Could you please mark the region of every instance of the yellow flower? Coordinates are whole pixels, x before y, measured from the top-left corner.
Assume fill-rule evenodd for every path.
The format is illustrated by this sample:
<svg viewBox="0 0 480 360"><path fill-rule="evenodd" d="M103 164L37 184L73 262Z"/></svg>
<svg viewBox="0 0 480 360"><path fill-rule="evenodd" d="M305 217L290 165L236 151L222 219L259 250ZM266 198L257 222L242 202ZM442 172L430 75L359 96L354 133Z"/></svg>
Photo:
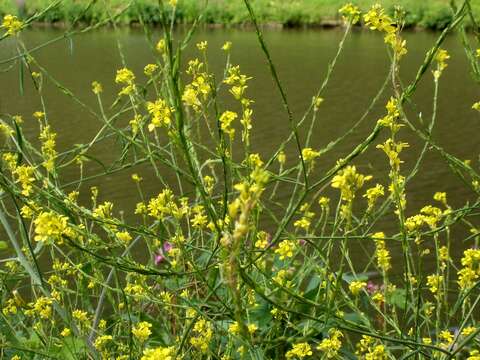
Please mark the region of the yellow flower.
<svg viewBox="0 0 480 360"><path fill-rule="evenodd" d="M154 102L147 102L147 109L152 118L151 117L151 122L148 126L148 129L151 133L155 128L163 126L168 127L172 121L172 118L174 110L173 108L169 107L166 101L161 99L159 99Z"/></svg>
<svg viewBox="0 0 480 360"><path fill-rule="evenodd" d="M120 240L122 243L127 244L132 240L132 236L127 232L129 231L124 231L122 232L118 232L115 234L118 240Z"/></svg>
<svg viewBox="0 0 480 360"><path fill-rule="evenodd" d="M220 117L219 119L221 130L228 135L233 138L235 131L236 130L231 127L232 122L238 117L237 113L230 111L225 111Z"/></svg>
<svg viewBox="0 0 480 360"><path fill-rule="evenodd" d="M393 26L393 22L391 18L387 15L385 13L384 9L378 4L374 4L371 8L364 16L364 20L367 26L372 30L378 30L382 32L390 33L395 32L395 27Z"/></svg>
<svg viewBox="0 0 480 360"><path fill-rule="evenodd" d="M203 205L195 205L192 210L194 214L194 215L191 221L192 225L192 227L197 228L203 228L208 222L208 218L205 214Z"/></svg>
<svg viewBox="0 0 480 360"><path fill-rule="evenodd" d="M26 165L21 165L17 167L11 172L16 176L15 182L20 183L22 187L22 195L27 196L31 195L33 191L33 187L32 185L35 180L34 173L34 168L30 166Z"/></svg>
<svg viewBox="0 0 480 360"><path fill-rule="evenodd" d="M152 76L157 69L158 69L158 65L154 64L147 64L144 68L144 74L148 76Z"/></svg>
<svg viewBox="0 0 480 360"><path fill-rule="evenodd" d="M70 336L71 332L72 331L68 328L64 328L60 334L62 337L66 337Z"/></svg>
<svg viewBox="0 0 480 360"><path fill-rule="evenodd" d="M143 351L143 355L140 360L174 360L178 358L174 356L176 352L174 345L169 347L159 347L152 349L148 348Z"/></svg>
<svg viewBox="0 0 480 360"><path fill-rule="evenodd" d="M236 321L229 325L228 332L233 335L239 335L240 331L240 327ZM252 323L247 325L248 332L252 335L258 330L258 326L257 325Z"/></svg>
<svg viewBox="0 0 480 360"><path fill-rule="evenodd" d="M294 222L294 227L298 228L302 228L303 229L308 230L311 224L311 220L307 217L302 217L302 218Z"/></svg>
<svg viewBox="0 0 480 360"><path fill-rule="evenodd" d="M425 344L432 344L432 339L427 337L423 338L422 339L422 343Z"/></svg>
<svg viewBox="0 0 480 360"><path fill-rule="evenodd" d="M122 88L122 89L119 94L122 95L128 95L132 94L135 90L135 83L134 85L135 76L132 71L126 68L121 68L123 69L117 70L115 81L117 83L126 85Z"/></svg>
<svg viewBox="0 0 480 360"><path fill-rule="evenodd" d="M97 338L94 343L94 345L97 350L101 350L105 347L107 343L113 340L113 337L110 335L104 335L97 337Z"/></svg>
<svg viewBox="0 0 480 360"><path fill-rule="evenodd" d="M472 326L469 327L466 327L462 330L461 335L466 336L468 336L476 332L477 330L478 329Z"/></svg>
<svg viewBox="0 0 480 360"><path fill-rule="evenodd" d="M367 284L366 282L360 281L352 281L349 285L349 289L351 293L355 296L359 295L362 290L366 288Z"/></svg>
<svg viewBox="0 0 480 360"><path fill-rule="evenodd" d="M380 360L387 360L388 358L386 352L385 346L380 344L375 344L375 340L371 337L363 334L361 339L356 345L357 352L356 350L355 354L361 359Z"/></svg>
<svg viewBox="0 0 480 360"><path fill-rule="evenodd" d="M320 197L318 201L319 205L323 208L329 207L328 206L330 202L330 199L327 197Z"/></svg>
<svg viewBox="0 0 480 360"><path fill-rule="evenodd" d="M444 192L436 192L433 197L433 199L440 202L446 206L447 206L447 194Z"/></svg>
<svg viewBox="0 0 480 360"><path fill-rule="evenodd" d="M379 197L384 195L384 188L381 184L376 184L375 187L370 188L366 190L366 193L362 197L367 198L368 204L368 210L374 209L373 208L376 202Z"/></svg>
<svg viewBox="0 0 480 360"><path fill-rule="evenodd" d="M53 299L42 296L38 298L35 302L35 303L29 305L32 307L32 313L36 314L41 317L39 318L46 319L50 319L52 314L52 307Z"/></svg>
<svg viewBox="0 0 480 360"><path fill-rule="evenodd" d="M320 156L320 152L318 151L316 151L311 148L304 148L302 151L302 156L305 162L310 162Z"/></svg>
<svg viewBox="0 0 480 360"><path fill-rule="evenodd" d="M376 293L371 297L373 301L377 303L381 303L385 302L385 298L383 294L379 292L377 293Z"/></svg>
<svg viewBox="0 0 480 360"><path fill-rule="evenodd" d="M142 177L141 178L138 174L134 173L136 174L132 174L132 176L131 176L133 181L138 183L142 181L143 180Z"/></svg>
<svg viewBox="0 0 480 360"><path fill-rule="evenodd" d="M466 359L469 360L480 360L480 351L478 350L472 350L469 355L471 355Z"/></svg>
<svg viewBox="0 0 480 360"><path fill-rule="evenodd" d="M12 298L7 300L6 305L2 310L2 313L6 316L8 316L10 314L14 315L17 313L17 309L16 302L14 298Z"/></svg>
<svg viewBox="0 0 480 360"><path fill-rule="evenodd" d="M395 171L399 171L402 162L399 156L400 152L405 148L409 147L409 143L398 142L394 142L390 137L382 144L377 145L376 148L383 150L389 159L390 165Z"/></svg>
<svg viewBox="0 0 480 360"><path fill-rule="evenodd" d="M213 332L211 323L202 318L202 319L197 320L193 328L193 332L195 335L190 340L191 345L199 351L203 353L207 353L213 334Z"/></svg>
<svg viewBox="0 0 480 360"><path fill-rule="evenodd" d="M427 276L427 285L429 286L429 290L433 293L431 294L437 295L439 294L442 282L443 282L444 278L442 275L434 274L432 275Z"/></svg>
<svg viewBox="0 0 480 360"><path fill-rule="evenodd" d="M197 93L194 87L190 84L186 86L182 95L182 100L186 105L194 108L194 110L198 110L201 103L199 99L198 98Z"/></svg>
<svg viewBox="0 0 480 360"><path fill-rule="evenodd" d="M478 102L477 102L472 105L472 109L479 111L480 111L480 101Z"/></svg>
<svg viewBox="0 0 480 360"><path fill-rule="evenodd" d="M115 80L116 83L126 84L130 84L135 80L135 76L132 71L126 68L122 68L122 69L117 70L117 72Z"/></svg>
<svg viewBox="0 0 480 360"><path fill-rule="evenodd" d="M9 14L8 14L4 16L3 21L1 28L2 27L6 29L8 35L13 35L17 34L21 30L23 26L23 22L19 20L16 16Z"/></svg>
<svg viewBox="0 0 480 360"><path fill-rule="evenodd" d="M390 253L386 247L384 240L385 236L383 232L380 232L373 234L374 242L375 240L376 250L375 255L377 259L377 264L380 269L385 272L391 268L391 258Z"/></svg>
<svg viewBox="0 0 480 360"><path fill-rule="evenodd" d="M61 237L67 229L67 217L59 215L52 211L48 212L43 212L34 220L36 236L35 234L34 240L40 242L49 243L55 240L61 240Z"/></svg>
<svg viewBox="0 0 480 360"><path fill-rule="evenodd" d="M284 259L293 257L296 247L294 242L290 240L283 240L285 241L280 242L278 247L275 251L275 253L279 254L280 256L279 255L280 260L284 260Z"/></svg>
<svg viewBox="0 0 480 360"><path fill-rule="evenodd" d="M232 46L232 42L228 41L224 43L222 47L222 50L227 51L229 51L230 50Z"/></svg>
<svg viewBox="0 0 480 360"><path fill-rule="evenodd" d="M332 179L331 186L340 190L342 200L349 202L353 201L355 196L355 192L363 186L365 182L371 180L373 176L365 176L357 172L356 167L354 166L348 166L342 170Z"/></svg>
<svg viewBox="0 0 480 360"><path fill-rule="evenodd" d="M207 49L208 43L207 41L203 41L201 42L200 42L196 44L197 48L201 51L205 51Z"/></svg>
<svg viewBox="0 0 480 360"><path fill-rule="evenodd" d="M266 249L268 246L268 235L266 232L262 231L261 230L258 234L257 232L257 240L255 243L255 247L261 249Z"/></svg>
<svg viewBox="0 0 480 360"><path fill-rule="evenodd" d="M450 331L446 330L442 331L441 331L438 337L442 340L442 344L446 345L450 345L453 341L454 337L452 333Z"/></svg>
<svg viewBox="0 0 480 360"><path fill-rule="evenodd" d="M77 309L72 312L72 317L82 323L84 323L88 322L88 313L85 311L79 310Z"/></svg>
<svg viewBox="0 0 480 360"><path fill-rule="evenodd" d="M95 81L93 81L92 84L92 89L93 93L97 95L101 93L103 90L102 86L99 82Z"/></svg>
<svg viewBox="0 0 480 360"><path fill-rule="evenodd" d="M314 96L312 100L312 102L314 106L314 110L317 111L322 103L323 103L324 99L322 97L318 96Z"/></svg>
<svg viewBox="0 0 480 360"><path fill-rule="evenodd" d="M56 140L56 134L51 131L50 125L45 125L40 134L39 139L42 143L41 148L42 154L44 158L43 166L50 172L54 170L54 163L57 153L55 149L56 143L55 138Z"/></svg>
<svg viewBox="0 0 480 360"><path fill-rule="evenodd" d="M472 287L480 276L480 249L466 249L462 258L461 261L463 268L457 272L458 279L458 283L461 290L466 290Z"/></svg>
<svg viewBox="0 0 480 360"><path fill-rule="evenodd" d="M278 160L279 164L284 165L286 161L286 155L284 151L283 150L279 152L277 158L277 162Z"/></svg>
<svg viewBox="0 0 480 360"><path fill-rule="evenodd" d="M292 349L287 352L286 354L286 358L289 359L294 358L303 359L304 357L311 356L313 353L311 347L308 343L304 342L305 343L298 343L293 345Z"/></svg>
<svg viewBox="0 0 480 360"><path fill-rule="evenodd" d="M336 357L342 345L341 339L343 335L338 329L332 328L329 332L329 337L322 340L322 342L317 346L317 350L322 351L328 359Z"/></svg>
<svg viewBox="0 0 480 360"><path fill-rule="evenodd" d="M340 11L339 12L342 16L345 22L349 22L353 24L356 24L360 19L360 13L361 15L359 8L351 3L348 3L338 10Z"/></svg>
<svg viewBox="0 0 480 360"><path fill-rule="evenodd" d="M144 322L140 322L135 326L133 327L132 332L135 338L136 338L142 343L146 341L151 334L151 330L149 329L153 326L149 322L143 321Z"/></svg>
<svg viewBox="0 0 480 360"><path fill-rule="evenodd" d="M169 4L173 7L176 7L177 5L178 0L169 0Z"/></svg>
<svg viewBox="0 0 480 360"><path fill-rule="evenodd" d="M448 65L446 62L450 57L447 51L443 49L438 49L437 53L436 54L435 59L437 63L437 69L433 71L434 78L437 79L440 77L443 71Z"/></svg>
<svg viewBox="0 0 480 360"><path fill-rule="evenodd" d="M407 53L406 42L406 40L403 40L397 33L393 32L389 33L387 33L387 34L384 38L385 43L389 44L397 57L397 59L399 59L404 55Z"/></svg>
<svg viewBox="0 0 480 360"><path fill-rule="evenodd" d="M33 117L40 121L41 120L45 118L45 113L41 111L37 111L33 113Z"/></svg>
<svg viewBox="0 0 480 360"><path fill-rule="evenodd" d="M165 50L166 43L164 39L160 39L157 44L156 47L157 51L160 51L158 52L163 53Z"/></svg>

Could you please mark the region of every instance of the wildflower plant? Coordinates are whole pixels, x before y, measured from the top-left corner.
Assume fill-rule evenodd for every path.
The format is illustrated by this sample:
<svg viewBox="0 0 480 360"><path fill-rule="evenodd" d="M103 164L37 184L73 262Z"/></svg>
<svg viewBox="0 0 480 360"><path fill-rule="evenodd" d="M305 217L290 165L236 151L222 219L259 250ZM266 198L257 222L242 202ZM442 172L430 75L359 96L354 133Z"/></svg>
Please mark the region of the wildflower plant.
<svg viewBox="0 0 480 360"><path fill-rule="evenodd" d="M408 46L402 35L403 13L398 9L392 14L377 4L364 13L351 3L339 9L345 24L343 37L322 84L302 117L295 118L250 1L244 1L281 99L291 131L272 154L259 154L251 150L256 119L249 91L251 77L230 59L231 41L214 50L205 40L196 44L192 60L183 57L196 25L181 40L174 29L177 1L158 2L163 38L155 40L145 26L144 30L156 59L144 65L143 74L132 71L126 62L112 72L110 84L89 80L96 107L91 107L51 76L22 40L22 30L32 22L6 14L1 25L3 36L16 43L19 55L10 61L25 61L42 107L33 114L2 115L0 222L8 239L8 255L0 261L1 354L10 359L68 358L153 360L158 359L480 359L479 293L480 289L479 211L480 177L475 167L446 151L431 136L436 120L437 93L450 56L440 47L448 33L464 27L463 19L471 14L470 0L464 0L432 48L410 84L400 82L399 71ZM381 88L377 97L388 99L380 119L373 117L371 105L355 128L366 118L372 119L370 132L327 171L322 161L349 132L318 149L310 143L332 73L353 25L361 21L371 30L382 33L390 59L388 85ZM65 150L57 146L59 136L48 119L55 114L43 93L43 79L48 79L101 122L101 129L90 141ZM467 186L472 198L456 209L443 189L435 189L431 203L418 210L408 206L410 182L422 168L422 161L429 152L440 154ZM95 186L102 178L129 171L129 185L138 190L138 202L129 216ZM410 115L412 97L420 81L428 81L429 68L433 73L433 114L427 126ZM115 139L116 159L87 181L85 171L94 157L93 146ZM381 153L388 175L374 179L361 159L367 148ZM413 151L403 139L404 127L424 142L415 164L404 164L403 151ZM226 61L222 79L215 76L209 66L207 53L220 52ZM90 31L110 22L133 5L128 5L106 21L80 29L72 28L68 36ZM478 56L465 39L464 44L472 62L472 73L479 72ZM354 262L352 242L361 242L365 263ZM143 184L152 175L156 183L155 195L148 196ZM39 125L36 137L23 130L27 120ZM64 179L63 169L77 169L78 179ZM115 90L115 99L107 105L104 90ZM217 97L228 96L234 105L226 107ZM465 227L471 232L465 238L455 237ZM301 126L308 130L302 137L297 128ZM392 228L381 229L387 218ZM286 153L292 143L295 153Z"/></svg>

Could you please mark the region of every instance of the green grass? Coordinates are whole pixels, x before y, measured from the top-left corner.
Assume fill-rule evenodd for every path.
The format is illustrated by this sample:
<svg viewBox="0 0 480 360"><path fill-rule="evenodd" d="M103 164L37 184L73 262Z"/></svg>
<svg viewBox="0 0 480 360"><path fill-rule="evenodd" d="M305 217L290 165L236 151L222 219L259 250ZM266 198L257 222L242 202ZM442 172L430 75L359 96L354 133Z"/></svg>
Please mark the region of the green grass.
<svg viewBox="0 0 480 360"><path fill-rule="evenodd" d="M287 26L319 25L339 19L338 10L346 1L336 0L255 0L253 5L258 16L259 21L263 23L277 23ZM388 11L393 12L394 7L401 4L406 12L406 26L418 26L431 29L443 29L452 17L449 1L443 0L382 0L353 0L362 10L366 10L374 3L381 3ZM228 25L244 24L249 22L249 17L242 0L212 0L205 9L204 1L196 0L179 0L177 11L177 22L192 23L201 11L205 10L203 22ZM98 2L85 13L84 9L91 1L83 0L65 0L53 11L47 12L39 21L48 22L71 21L79 17L82 22L90 23L107 18L109 13L124 6L127 2L120 0L110 0L107 7L104 2ZM126 24L138 22L140 12L147 23L158 24L160 19L157 0L138 0L135 6L125 12L120 18L120 22ZM51 0L29 0L27 4L26 15L31 15L51 4ZM13 0L0 0L0 13L17 13ZM474 14L480 18L480 2L472 3Z"/></svg>

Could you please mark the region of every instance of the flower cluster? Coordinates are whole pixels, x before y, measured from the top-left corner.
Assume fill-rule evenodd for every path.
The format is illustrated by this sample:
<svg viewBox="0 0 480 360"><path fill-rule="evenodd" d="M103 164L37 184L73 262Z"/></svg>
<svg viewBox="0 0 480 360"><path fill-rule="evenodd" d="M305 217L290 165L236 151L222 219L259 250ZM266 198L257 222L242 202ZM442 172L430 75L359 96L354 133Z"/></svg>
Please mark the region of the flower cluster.
<svg viewBox="0 0 480 360"><path fill-rule="evenodd" d="M296 247L295 243L291 240L283 240L283 241L279 243L278 247L275 251L279 256L280 260L283 260L287 258L292 258L296 249Z"/></svg>
<svg viewBox="0 0 480 360"><path fill-rule="evenodd" d="M211 323L206 320L200 317L195 323L192 330L195 335L190 338L190 342L192 346L202 353L207 353L211 340L213 336L213 331Z"/></svg>
<svg viewBox="0 0 480 360"><path fill-rule="evenodd" d="M145 342L152 333L150 329L151 329L152 325L151 323L144 321L142 321L135 325L132 329L132 333L137 340L141 343Z"/></svg>
<svg viewBox="0 0 480 360"><path fill-rule="evenodd" d="M287 359L295 358L298 359L302 359L313 354L311 347L308 343L304 342L305 343L298 343L293 345L292 349L288 351L285 355Z"/></svg>
<svg viewBox="0 0 480 360"><path fill-rule="evenodd" d="M329 337L325 338L321 342L317 347L317 349L324 353L327 359L335 358L338 354L338 353L341 348L342 344L341 339L343 336L342 332L338 329L332 328L329 332Z"/></svg>
<svg viewBox="0 0 480 360"><path fill-rule="evenodd" d="M55 167L55 163L54 163L57 153L55 149L56 143L55 138L56 140L56 134L51 131L50 125L46 125L42 130L39 138L42 144L41 148L42 154L45 159L43 165L47 171L52 172Z"/></svg>
<svg viewBox="0 0 480 360"><path fill-rule="evenodd" d="M134 73L130 70L126 68L121 68L123 69L118 70L116 74L115 82L121 84L123 84L123 88L121 90L119 94L122 95L130 95L134 93L136 89L135 82L134 84L135 78L135 77Z"/></svg>
<svg viewBox="0 0 480 360"><path fill-rule="evenodd" d="M387 272L391 267L391 258L390 253L386 246L384 238L385 238L385 234L383 232L379 232L372 235L375 242L376 249L375 254L377 261L377 265L383 272Z"/></svg>
<svg viewBox="0 0 480 360"><path fill-rule="evenodd" d="M438 49L436 54L435 59L437 63L437 68L433 72L434 77L437 81L441 75L443 71L448 65L446 61L451 58L450 57L448 53L445 49Z"/></svg>
<svg viewBox="0 0 480 360"><path fill-rule="evenodd" d="M401 38L396 27L392 18L386 14L384 9L379 4L375 4L364 16L364 20L367 26L372 30L377 30L386 34L384 38L385 43L389 44L398 60L407 53L406 45L406 41Z"/></svg>
<svg viewBox="0 0 480 360"><path fill-rule="evenodd" d="M36 234L34 238L36 242L50 243L54 241L62 242L62 235L66 232L67 228L67 217L58 214L52 211L40 213L34 221L35 227L35 234Z"/></svg>
<svg viewBox="0 0 480 360"><path fill-rule="evenodd" d="M356 346L357 349L355 353L360 359L381 360L386 360L389 358L387 354L385 346L376 342L372 337L366 335L362 335L362 337Z"/></svg>
<svg viewBox="0 0 480 360"><path fill-rule="evenodd" d="M351 3L348 3L339 9L339 13L342 15L343 19L346 23L356 24L360 19L361 12L360 12L359 8Z"/></svg>
<svg viewBox="0 0 480 360"><path fill-rule="evenodd" d="M2 24L2 28L6 29L8 35L14 35L21 31L21 30L23 26L23 22L19 20L16 16L9 14L8 14L4 16Z"/></svg>
<svg viewBox="0 0 480 360"><path fill-rule="evenodd" d="M250 106L253 101L247 98L245 95L246 90L248 87L247 83L251 78L243 74L241 74L239 66L230 66L228 69L228 76L225 78L224 83L230 86L229 92L233 95L234 99L239 101L242 107L242 116L239 122L243 125L242 136L242 141L248 144L249 142L249 135L252 128L252 119L253 111Z"/></svg>
<svg viewBox="0 0 480 360"><path fill-rule="evenodd" d="M463 268L460 269L457 274L458 276L458 283L461 290L467 290L471 288L476 282L480 277L480 249L466 249L461 260Z"/></svg>
<svg viewBox="0 0 480 360"><path fill-rule="evenodd" d="M202 101L206 100L211 91L211 87L209 83L210 75L203 71L204 64L197 59L189 61L188 65L187 74L191 75L193 79L191 83L186 85L182 96L182 100L187 106L191 107L196 111L201 111Z"/></svg>
<svg viewBox="0 0 480 360"><path fill-rule="evenodd" d="M147 102L147 108L148 112L151 116L151 121L147 129L151 132L156 128L163 126L168 127L172 120L172 115L175 109L167 105L165 100L159 99L154 102Z"/></svg>
<svg viewBox="0 0 480 360"><path fill-rule="evenodd" d="M355 166L348 166L342 170L340 170L338 174L332 179L331 186L340 190L341 192L341 197L344 202L350 203L354 200L356 192L363 187L366 182L372 179L372 176L366 176L358 173Z"/></svg>

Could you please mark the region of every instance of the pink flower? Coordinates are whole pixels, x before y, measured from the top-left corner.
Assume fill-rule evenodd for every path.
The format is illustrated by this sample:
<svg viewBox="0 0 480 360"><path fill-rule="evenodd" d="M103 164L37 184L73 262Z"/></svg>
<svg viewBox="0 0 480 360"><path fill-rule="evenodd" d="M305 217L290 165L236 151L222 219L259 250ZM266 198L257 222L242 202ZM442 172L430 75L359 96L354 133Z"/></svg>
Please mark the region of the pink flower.
<svg viewBox="0 0 480 360"><path fill-rule="evenodd" d="M165 242L163 246L163 250L166 252L168 252L173 248L173 244L167 241L168 242Z"/></svg>
<svg viewBox="0 0 480 360"><path fill-rule="evenodd" d="M154 261L155 265L158 265L166 259L166 253L167 253L173 248L173 244L167 241L163 244L163 250L161 247L158 251L158 254L155 254L154 257Z"/></svg>
<svg viewBox="0 0 480 360"><path fill-rule="evenodd" d="M154 257L154 261L155 265L159 265L165 258L162 254L156 254Z"/></svg>
<svg viewBox="0 0 480 360"><path fill-rule="evenodd" d="M371 281L368 281L366 289L369 294L372 294L376 293L379 289L379 285L376 284Z"/></svg>

